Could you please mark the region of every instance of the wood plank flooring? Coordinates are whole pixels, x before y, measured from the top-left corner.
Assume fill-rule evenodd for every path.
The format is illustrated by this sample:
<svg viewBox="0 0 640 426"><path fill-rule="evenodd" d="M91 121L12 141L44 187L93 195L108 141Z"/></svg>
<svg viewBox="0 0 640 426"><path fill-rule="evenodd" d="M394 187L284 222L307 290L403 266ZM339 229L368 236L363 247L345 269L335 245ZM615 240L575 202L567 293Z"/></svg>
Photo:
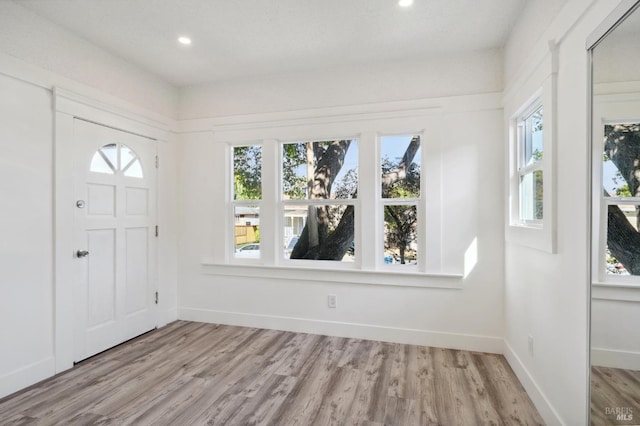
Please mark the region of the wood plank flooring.
<svg viewBox="0 0 640 426"><path fill-rule="evenodd" d="M544 423L504 358L498 355L269 330L178 321L78 364L75 368L0 400L0 425L7 425L367 425L538 425Z"/></svg>
<svg viewBox="0 0 640 426"><path fill-rule="evenodd" d="M591 426L630 425L640 424L640 371L593 366L591 370Z"/></svg>

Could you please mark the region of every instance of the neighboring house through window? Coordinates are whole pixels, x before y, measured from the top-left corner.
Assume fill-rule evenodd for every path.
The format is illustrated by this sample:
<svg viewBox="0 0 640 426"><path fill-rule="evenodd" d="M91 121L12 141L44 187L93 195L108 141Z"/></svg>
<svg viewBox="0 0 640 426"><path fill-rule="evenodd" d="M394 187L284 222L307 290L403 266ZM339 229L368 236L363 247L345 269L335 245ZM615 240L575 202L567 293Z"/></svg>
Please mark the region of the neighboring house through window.
<svg viewBox="0 0 640 426"><path fill-rule="evenodd" d="M353 262L355 258L355 213L358 188L358 141L354 139L342 139L331 141L314 141L287 143L282 143L281 198L281 214L284 219L284 244L287 249L294 238L296 243L284 254L290 259L327 260Z"/></svg>
<svg viewBox="0 0 640 426"><path fill-rule="evenodd" d="M234 221L234 258L260 258L259 244L260 240L260 209L262 197L262 147L258 145L250 145L246 146L232 146L233 160L233 199Z"/></svg>

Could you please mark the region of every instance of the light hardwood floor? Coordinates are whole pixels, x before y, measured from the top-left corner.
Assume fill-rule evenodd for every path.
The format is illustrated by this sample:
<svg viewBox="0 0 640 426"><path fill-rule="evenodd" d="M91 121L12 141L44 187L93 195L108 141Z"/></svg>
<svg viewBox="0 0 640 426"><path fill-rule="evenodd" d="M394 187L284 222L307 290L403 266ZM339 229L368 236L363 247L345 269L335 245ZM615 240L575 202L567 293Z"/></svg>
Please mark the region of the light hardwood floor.
<svg viewBox="0 0 640 426"><path fill-rule="evenodd" d="M591 426L632 425L640 424L640 371L593 366L591 370Z"/></svg>
<svg viewBox="0 0 640 426"><path fill-rule="evenodd" d="M260 424L289 426L298 425L528 425L543 424L539 415L503 357L498 355L250 328L177 321L83 362L72 369L0 401L0 425L249 425Z"/></svg>

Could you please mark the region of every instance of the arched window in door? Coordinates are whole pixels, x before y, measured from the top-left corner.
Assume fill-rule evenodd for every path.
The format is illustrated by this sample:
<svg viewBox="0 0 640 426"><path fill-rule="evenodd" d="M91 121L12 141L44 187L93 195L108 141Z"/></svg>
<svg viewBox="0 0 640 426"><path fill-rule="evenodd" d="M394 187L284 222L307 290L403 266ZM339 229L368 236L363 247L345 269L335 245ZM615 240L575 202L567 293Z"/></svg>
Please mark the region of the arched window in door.
<svg viewBox="0 0 640 426"><path fill-rule="evenodd" d="M122 144L108 144L103 146L97 151L94 154L91 161L90 170L91 172L107 174L115 174L119 172L123 173L127 177L138 178L142 179L144 176L141 162L135 151L126 145Z"/></svg>

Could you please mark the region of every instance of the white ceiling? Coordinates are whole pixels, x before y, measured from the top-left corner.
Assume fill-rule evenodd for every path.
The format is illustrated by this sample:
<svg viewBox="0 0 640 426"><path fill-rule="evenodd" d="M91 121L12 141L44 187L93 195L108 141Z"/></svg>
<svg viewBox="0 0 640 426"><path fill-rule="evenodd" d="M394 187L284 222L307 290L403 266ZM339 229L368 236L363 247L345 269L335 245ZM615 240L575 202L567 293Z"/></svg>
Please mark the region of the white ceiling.
<svg viewBox="0 0 640 426"><path fill-rule="evenodd" d="M67 29L94 44L162 78L175 86L184 86L247 76L394 61L420 60L439 55L503 47L513 24L527 0L416 0L414 5L405 9L399 7L396 0L16 0L19 4ZM179 35L189 35L194 41L190 47L180 46L176 40Z"/></svg>

